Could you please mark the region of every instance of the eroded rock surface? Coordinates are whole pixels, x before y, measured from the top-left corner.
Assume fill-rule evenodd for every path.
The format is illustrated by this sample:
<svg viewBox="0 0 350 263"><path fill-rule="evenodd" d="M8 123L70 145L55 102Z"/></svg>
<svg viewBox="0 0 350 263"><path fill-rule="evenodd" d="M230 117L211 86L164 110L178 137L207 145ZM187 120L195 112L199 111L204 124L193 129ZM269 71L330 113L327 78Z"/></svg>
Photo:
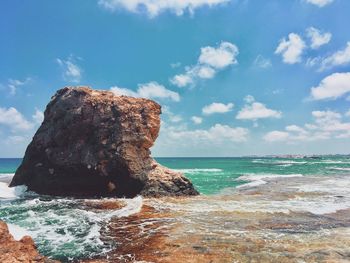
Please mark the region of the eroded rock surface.
<svg viewBox="0 0 350 263"><path fill-rule="evenodd" d="M44 120L27 149L22 163L16 172L10 186L27 185L28 189L42 194L80 196L104 196L131 197L141 194L145 196L167 196L194 195L198 194L190 181L181 174L170 170L156 163L150 156L150 149L159 134L161 106L152 100L115 95L111 92L94 90L87 87L67 87L57 91L47 106L44 116Z"/></svg>
<svg viewBox="0 0 350 263"><path fill-rule="evenodd" d="M5 263L30 262L58 263L58 261L51 260L39 254L32 238L28 236L24 236L20 241L16 241L11 234L10 234L6 223L0 220L0 262Z"/></svg>

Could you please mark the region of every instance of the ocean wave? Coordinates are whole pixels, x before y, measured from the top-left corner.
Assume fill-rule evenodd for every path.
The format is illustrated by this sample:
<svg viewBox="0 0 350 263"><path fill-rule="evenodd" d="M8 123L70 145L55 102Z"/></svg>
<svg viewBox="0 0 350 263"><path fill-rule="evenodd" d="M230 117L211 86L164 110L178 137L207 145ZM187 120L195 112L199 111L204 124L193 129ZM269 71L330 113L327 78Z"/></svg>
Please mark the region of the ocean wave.
<svg viewBox="0 0 350 263"><path fill-rule="evenodd" d="M324 160L320 161L316 161L308 162L311 164L350 164L350 162L349 161L333 160Z"/></svg>
<svg viewBox="0 0 350 263"><path fill-rule="evenodd" d="M269 179L275 179L297 177L301 177L304 175L300 174L248 174L240 176L235 180L239 181L245 181L249 182L238 186L236 187L239 188L247 188L254 187L265 184L267 183Z"/></svg>
<svg viewBox="0 0 350 263"><path fill-rule="evenodd" d="M84 256L90 256L99 255L107 252L112 248L112 244L103 242L100 238L100 233L101 227L107 223L114 217L126 217L139 212L142 208L143 200L140 195L132 199L118 199L126 205L119 209L106 210L86 209L85 203L92 200L84 199L52 198L41 196L29 195L27 199L17 200L24 192L26 188L22 186L11 188L5 183L0 183L0 198L6 198L6 202L0 202L0 218L9 224L9 229L16 239L19 239L25 235L30 235L35 241L38 246L40 252L46 255L63 260L74 259ZM60 258L63 254L65 258ZM98 199L97 202L102 200Z"/></svg>
<svg viewBox="0 0 350 263"><path fill-rule="evenodd" d="M0 183L0 199L15 199L20 197L24 194L27 189L27 187L25 186L18 186L10 188L7 183L1 182Z"/></svg>
<svg viewBox="0 0 350 263"><path fill-rule="evenodd" d="M94 256L103 254L109 251L113 245L102 241L100 238L101 227L114 217L126 217L131 215L140 211L143 203L142 197L139 196L132 199L121 199L121 201L127 205L117 210L105 210L99 211L85 210L83 204L84 200L57 199L46 201L41 198L37 198L16 204L12 204L2 205L0 216L6 222L10 223L10 232L19 238L24 235L30 235L35 241L41 253L63 260L80 258L82 256ZM11 214L16 214L16 216L11 216ZM64 255L65 258L59 258Z"/></svg>
<svg viewBox="0 0 350 263"><path fill-rule="evenodd" d="M14 238L14 239L18 241L23 237L31 234L28 231L23 228L13 224L11 224L7 223L9 231Z"/></svg>
<svg viewBox="0 0 350 263"><path fill-rule="evenodd" d="M295 164L298 165L306 164L308 162L304 161L300 161L284 160L268 160L260 159L259 159L252 160L252 163L263 164L280 165L288 165L290 166Z"/></svg>
<svg viewBox="0 0 350 263"><path fill-rule="evenodd" d="M280 164L277 166L282 167L289 167L293 165L294 164Z"/></svg>
<svg viewBox="0 0 350 263"><path fill-rule="evenodd" d="M350 168L346 167L348 168L344 167L328 167L326 168L331 170L346 171L350 171Z"/></svg>
<svg viewBox="0 0 350 263"><path fill-rule="evenodd" d="M195 168L191 169L171 169L178 172L190 174L205 173L219 173L223 171L222 169L214 168Z"/></svg>
<svg viewBox="0 0 350 263"><path fill-rule="evenodd" d="M185 202L176 200L171 203L160 200L155 200L155 207L164 207L171 210L190 212L194 217L209 213L218 214L224 212L232 213L242 212L257 213L255 212L270 213L284 213L288 214L292 212L305 213L311 213L315 215L322 215L334 213L341 210L350 209L350 176L338 176L334 178L327 176L317 176L309 177L298 174L288 175L260 175L260 178L285 178L296 177L295 180L274 181L278 183L269 185L268 179L264 179L254 180L258 177L256 174L243 177L251 179L251 185L266 184L256 195L244 195L243 189L238 191L232 187L225 188L219 194L210 197L200 196L195 199L189 200Z"/></svg>
<svg viewBox="0 0 350 263"><path fill-rule="evenodd" d="M306 165L323 164L350 164L350 161L348 160L333 160L329 159L319 160L315 161L315 160L302 161L288 160L265 159L255 159L251 161L252 163L261 164L280 165L288 165L286 164L295 165L301 165L308 164Z"/></svg>
<svg viewBox="0 0 350 263"><path fill-rule="evenodd" d="M13 173L0 173L0 182L3 182L9 184L12 179L14 175Z"/></svg>
<svg viewBox="0 0 350 263"><path fill-rule="evenodd" d="M296 187L299 191L304 192L319 192L332 194L342 196L348 196L350 199L350 178L347 176L343 177L341 177L329 178L325 180L318 180L320 181L315 180L313 183L305 184Z"/></svg>
<svg viewBox="0 0 350 263"><path fill-rule="evenodd" d="M277 174L259 173L249 173L251 174L246 174L239 177L235 180L250 181L265 179L284 178L297 177L301 177L304 175L300 174Z"/></svg>

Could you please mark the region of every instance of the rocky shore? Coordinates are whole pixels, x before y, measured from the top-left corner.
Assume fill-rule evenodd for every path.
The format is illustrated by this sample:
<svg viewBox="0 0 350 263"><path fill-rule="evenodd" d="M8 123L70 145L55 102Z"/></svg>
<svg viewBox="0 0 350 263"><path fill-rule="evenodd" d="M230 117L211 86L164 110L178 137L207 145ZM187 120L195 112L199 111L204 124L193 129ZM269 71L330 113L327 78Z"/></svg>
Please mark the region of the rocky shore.
<svg viewBox="0 0 350 263"><path fill-rule="evenodd" d="M31 262L46 263L60 263L57 261L51 260L39 254L32 238L28 236L25 236L18 241L15 240L13 236L9 232L8 227L6 223L0 220L0 262L3 263Z"/></svg>
<svg viewBox="0 0 350 263"><path fill-rule="evenodd" d="M44 120L27 149L22 163L16 172L10 186L25 185L31 190L41 194L65 196L91 197L98 196L131 197L138 195L149 197L198 195L191 182L180 173L172 171L158 164L150 155L150 148L154 143L159 133L160 123L161 106L152 100L122 96L118 96L108 91L100 91L85 87L66 87L56 92L47 106L44 116Z"/></svg>

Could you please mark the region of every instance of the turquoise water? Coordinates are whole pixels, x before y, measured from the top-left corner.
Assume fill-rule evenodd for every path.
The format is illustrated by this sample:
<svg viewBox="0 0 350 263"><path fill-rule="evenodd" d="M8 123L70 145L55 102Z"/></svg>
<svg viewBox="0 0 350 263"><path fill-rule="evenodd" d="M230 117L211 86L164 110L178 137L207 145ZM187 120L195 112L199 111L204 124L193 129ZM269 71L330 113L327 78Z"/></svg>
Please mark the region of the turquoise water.
<svg viewBox="0 0 350 263"><path fill-rule="evenodd" d="M20 234L24 233L32 236L36 242L41 253L64 262L103 254L113 247L113 245L100 240L100 231L112 217L123 217L139 211L142 205L142 198L138 197L124 201L128 204L125 209L109 211L97 211L86 208L85 200L55 198L26 192L24 187L8 188L7 184L20 163L22 159L0 159L0 218L10 224L13 233ZM183 172L194 184L201 194L208 195L230 193L226 189L233 189L244 186L253 186L266 183L261 178L289 177L346 175L350 174L350 156L324 156L315 158L275 158L271 157L221 158L156 158L159 163L170 168Z"/></svg>
<svg viewBox="0 0 350 263"><path fill-rule="evenodd" d="M226 158L157 158L158 162L167 167L181 171L189 178L190 178L198 190L203 194L215 194L228 187L234 187L248 182L244 180L238 180L239 177L246 175L274 175L278 176L299 174L304 176L311 175L321 175L344 174L350 173L350 156L323 156L318 158L276 158L268 157L260 158L256 157Z"/></svg>
<svg viewBox="0 0 350 263"><path fill-rule="evenodd" d="M350 156L324 156L316 158L288 158L258 157L217 158L155 158L159 163L165 166L182 172L189 178L190 178L198 190L203 194L215 194L228 187L235 187L247 181L236 180L243 175L252 174L269 174L282 175L301 174L305 176L310 175L321 175L344 174L350 173ZM13 174L21 162L21 158L14 158L12 159L0 159L0 174Z"/></svg>

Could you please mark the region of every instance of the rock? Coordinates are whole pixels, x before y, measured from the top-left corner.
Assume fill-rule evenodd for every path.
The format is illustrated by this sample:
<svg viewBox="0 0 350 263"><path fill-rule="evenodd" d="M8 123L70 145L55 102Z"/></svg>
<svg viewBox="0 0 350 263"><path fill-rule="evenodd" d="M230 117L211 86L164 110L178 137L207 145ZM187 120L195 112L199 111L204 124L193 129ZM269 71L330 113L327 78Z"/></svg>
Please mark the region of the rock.
<svg viewBox="0 0 350 263"><path fill-rule="evenodd" d="M161 107L156 102L146 99L123 96L117 96L108 91L99 91L86 87L67 87L57 91L47 106L44 116L44 120L27 149L22 163L16 172L10 186L27 185L29 190L42 194L66 196L102 196L133 197L140 194L144 196L167 196L198 195L192 183L181 174L170 170L156 163L150 156L150 149L159 134Z"/></svg>
<svg viewBox="0 0 350 263"><path fill-rule="evenodd" d="M24 236L21 240L18 241L17 242L9 232L8 227L6 223L0 220L0 263L32 262L58 263L58 261L51 260L39 254L32 238L28 236Z"/></svg>

